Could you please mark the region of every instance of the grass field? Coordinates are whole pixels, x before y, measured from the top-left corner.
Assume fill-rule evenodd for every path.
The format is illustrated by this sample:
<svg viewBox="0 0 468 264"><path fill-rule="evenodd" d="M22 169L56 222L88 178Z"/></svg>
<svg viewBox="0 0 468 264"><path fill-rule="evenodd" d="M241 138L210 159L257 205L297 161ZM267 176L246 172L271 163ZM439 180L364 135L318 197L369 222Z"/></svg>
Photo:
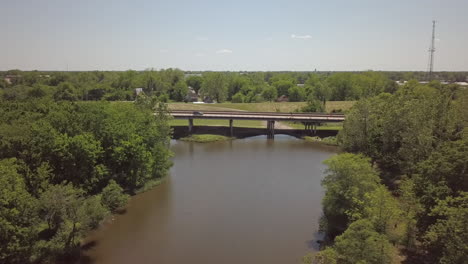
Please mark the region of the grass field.
<svg viewBox="0 0 468 264"><path fill-rule="evenodd" d="M217 111L242 111L265 112L293 112L301 108L307 104L304 102L285 102L281 103L273 102L266 102L262 103L231 103L209 104L176 103L169 103L169 110L186 110ZM330 101L325 103L326 112L331 112L334 110L339 110L346 111L350 109L355 102L356 101Z"/></svg>

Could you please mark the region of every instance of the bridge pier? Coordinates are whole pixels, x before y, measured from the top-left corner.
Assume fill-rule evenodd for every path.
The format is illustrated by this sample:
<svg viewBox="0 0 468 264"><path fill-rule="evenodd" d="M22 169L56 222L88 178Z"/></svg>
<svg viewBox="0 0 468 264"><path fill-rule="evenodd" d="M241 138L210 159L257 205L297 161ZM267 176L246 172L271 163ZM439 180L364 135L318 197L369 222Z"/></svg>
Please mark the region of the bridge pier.
<svg viewBox="0 0 468 264"><path fill-rule="evenodd" d="M188 129L189 134L192 134L193 130L193 119L188 119L188 124L189 122Z"/></svg>
<svg viewBox="0 0 468 264"><path fill-rule="evenodd" d="M314 123L309 122L305 122L303 123L305 127L304 129L309 132L312 132L309 134L313 134L313 135L317 134L317 123L313 122Z"/></svg>
<svg viewBox="0 0 468 264"><path fill-rule="evenodd" d="M270 120L268 121L267 122L267 137L268 139L272 139L274 138L275 130L274 132L275 126L275 121L271 120Z"/></svg>
<svg viewBox="0 0 468 264"><path fill-rule="evenodd" d="M229 120L230 132L230 137L233 137L234 136L233 127L233 119L231 119Z"/></svg>

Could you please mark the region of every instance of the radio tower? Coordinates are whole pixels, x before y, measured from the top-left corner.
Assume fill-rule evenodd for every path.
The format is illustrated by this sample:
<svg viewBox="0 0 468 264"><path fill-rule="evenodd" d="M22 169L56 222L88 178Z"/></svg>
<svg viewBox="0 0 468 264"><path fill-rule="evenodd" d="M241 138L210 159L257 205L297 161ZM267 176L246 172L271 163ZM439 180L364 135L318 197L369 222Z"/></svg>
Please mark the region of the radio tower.
<svg viewBox="0 0 468 264"><path fill-rule="evenodd" d="M433 64L435 48L435 27L436 21L434 20L432 21L433 25L432 30L432 34L431 45L429 51L430 55L429 60L428 79L429 81L432 80L433 68Z"/></svg>

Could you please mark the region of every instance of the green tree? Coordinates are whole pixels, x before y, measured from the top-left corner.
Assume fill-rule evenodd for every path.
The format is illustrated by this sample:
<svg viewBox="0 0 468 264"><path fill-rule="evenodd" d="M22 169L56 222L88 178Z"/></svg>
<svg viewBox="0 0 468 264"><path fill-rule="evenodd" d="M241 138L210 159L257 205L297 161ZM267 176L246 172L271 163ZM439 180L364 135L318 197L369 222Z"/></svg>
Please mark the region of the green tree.
<svg viewBox="0 0 468 264"><path fill-rule="evenodd" d="M236 93L236 94L232 96L232 98L231 102L234 103L243 103L245 99L245 96L241 93L240 92Z"/></svg>
<svg viewBox="0 0 468 264"><path fill-rule="evenodd" d="M181 102L182 101L186 98L188 92L188 88L186 83L182 81L180 81L175 84L170 97L171 97L172 100Z"/></svg>
<svg viewBox="0 0 468 264"><path fill-rule="evenodd" d="M186 84L190 87L192 87L194 91L198 94L198 93L202 86L203 80L204 79L200 76L191 76L186 79Z"/></svg>
<svg viewBox="0 0 468 264"><path fill-rule="evenodd" d="M280 96L284 95L288 96L289 95L288 93L289 89L297 85L291 80L279 80L275 82L271 85L277 89L277 94Z"/></svg>
<svg viewBox="0 0 468 264"><path fill-rule="evenodd" d="M288 89L289 99L289 101L294 102L299 102L304 101L305 97L305 92L303 88L296 86Z"/></svg>
<svg viewBox="0 0 468 264"><path fill-rule="evenodd" d="M123 206L128 202L129 196L123 193L123 189L113 180L111 180L107 186L102 190L101 194L101 198L102 204L112 212L115 212L115 210Z"/></svg>
<svg viewBox="0 0 468 264"><path fill-rule="evenodd" d="M53 96L54 100L59 101L75 101L78 99L77 92L75 88L71 83L67 82L63 82L58 85L57 90L54 94Z"/></svg>
<svg viewBox="0 0 468 264"><path fill-rule="evenodd" d="M468 192L462 192L459 197L447 197L447 199L439 201L437 205L432 209L431 215L438 218L435 224L431 225L424 236L424 243L431 257L435 258L435 261L439 263L449 264L462 264L466 263L466 256L468 256Z"/></svg>
<svg viewBox="0 0 468 264"><path fill-rule="evenodd" d="M266 101L272 102L276 100L278 96L277 94L277 90L276 88L271 86L268 86L263 89L262 96Z"/></svg>
<svg viewBox="0 0 468 264"><path fill-rule="evenodd" d="M332 237L344 231L351 221L365 217L366 199L368 194L374 191L378 188L380 180L377 173L370 163L370 160L362 155L344 153L332 157L324 162L328 166L325 178L321 181L325 191L325 195L322 201L324 214L327 224L327 233Z"/></svg>
<svg viewBox="0 0 468 264"><path fill-rule="evenodd" d="M202 85L201 92L202 96L206 97L210 97L220 103L227 99L228 85L225 75L221 73L215 72L211 72L204 74L204 80Z"/></svg>
<svg viewBox="0 0 468 264"><path fill-rule="evenodd" d="M338 255L338 263L348 264L363 263L375 264L386 263L391 263L396 251L389 241L387 239L385 235L380 234L374 230L371 222L365 219L361 219L352 223L344 233L336 238L334 247Z"/></svg>
<svg viewBox="0 0 468 264"><path fill-rule="evenodd" d="M0 184L2 187L0 190L0 262L5 263L23 263L28 262L30 254L30 248L35 239L37 216L35 207L37 206L36 200L27 192L25 184L22 178L18 173L15 159L4 159L0 161Z"/></svg>

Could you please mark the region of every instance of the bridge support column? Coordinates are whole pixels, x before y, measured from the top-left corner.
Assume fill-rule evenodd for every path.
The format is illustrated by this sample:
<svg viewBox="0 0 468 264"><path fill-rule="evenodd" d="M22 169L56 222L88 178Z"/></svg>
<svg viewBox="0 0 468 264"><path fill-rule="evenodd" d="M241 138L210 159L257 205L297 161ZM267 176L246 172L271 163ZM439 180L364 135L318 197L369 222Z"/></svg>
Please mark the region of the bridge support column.
<svg viewBox="0 0 468 264"><path fill-rule="evenodd" d="M274 131L274 127L275 121L267 121L267 138L269 139L273 139L274 137L275 132Z"/></svg>
<svg viewBox="0 0 468 264"><path fill-rule="evenodd" d="M234 136L233 127L233 119L231 119L229 120L230 132L230 137L233 137Z"/></svg>
<svg viewBox="0 0 468 264"><path fill-rule="evenodd" d="M193 130L193 119L188 119L189 125L188 126L188 130L189 134L192 134Z"/></svg>

